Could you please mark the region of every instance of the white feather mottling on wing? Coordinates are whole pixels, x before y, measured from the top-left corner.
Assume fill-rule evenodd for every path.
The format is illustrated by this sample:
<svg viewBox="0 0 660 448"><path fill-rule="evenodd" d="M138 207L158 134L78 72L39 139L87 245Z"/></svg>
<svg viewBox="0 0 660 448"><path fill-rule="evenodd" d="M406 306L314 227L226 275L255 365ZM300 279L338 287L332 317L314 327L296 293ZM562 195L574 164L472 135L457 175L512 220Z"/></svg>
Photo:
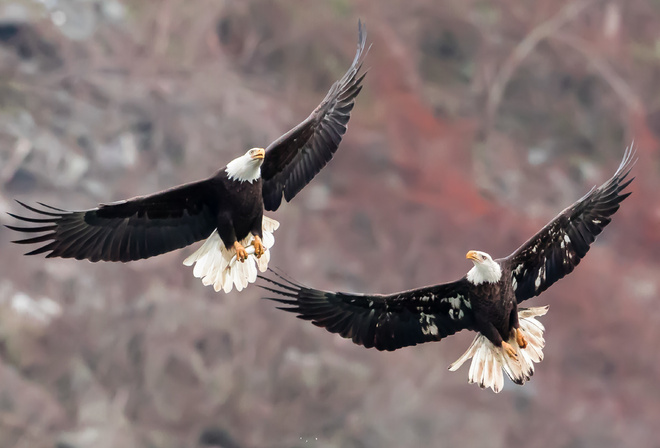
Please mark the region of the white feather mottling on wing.
<svg viewBox="0 0 660 448"><path fill-rule="evenodd" d="M543 350L545 343L543 336L544 325L535 318L545 315L548 310L548 306L531 308L520 308L518 315L521 329L527 341L527 348L521 349L513 336L507 342L513 347L518 356L518 360L514 360L503 353L502 349L494 346L485 336L478 334L464 354L449 367L449 371L455 371L468 360L472 359L468 375L468 383L476 383L482 388L490 388L496 393L500 392L503 386L503 370L514 383L522 384L530 379L534 372L534 364L543 361Z"/></svg>
<svg viewBox="0 0 660 448"><path fill-rule="evenodd" d="M279 226L279 222L264 215L262 225L262 243L265 249L264 253L259 259L254 255L253 236L249 235L239 242L246 248L249 257L243 262L238 262L234 248L226 249L216 230L211 234L200 248L184 260L183 264L187 266L195 265L193 269L193 276L201 279L204 286L213 285L215 292L222 290L226 293L230 292L234 286L240 291L256 280L258 272L266 272L270 258L270 249L275 243L273 233Z"/></svg>

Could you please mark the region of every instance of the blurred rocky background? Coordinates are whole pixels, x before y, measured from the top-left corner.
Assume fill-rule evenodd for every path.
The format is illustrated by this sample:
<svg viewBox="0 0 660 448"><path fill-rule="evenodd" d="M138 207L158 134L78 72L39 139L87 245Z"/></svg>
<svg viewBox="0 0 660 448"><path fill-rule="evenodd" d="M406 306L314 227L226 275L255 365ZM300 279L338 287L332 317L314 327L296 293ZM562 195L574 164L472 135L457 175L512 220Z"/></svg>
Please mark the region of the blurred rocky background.
<svg viewBox="0 0 660 448"><path fill-rule="evenodd" d="M271 263L304 283L318 288L384 293L452 280L470 269L464 254L472 248L506 256L561 210L612 175L633 138L639 155L632 195L576 271L529 305L548 305L546 358L525 387L508 384L499 396L467 384L466 368L451 374L446 367L464 351L474 335L463 333L441 342L385 353L366 350L277 309L255 285L243 293L216 294L181 264L191 248L144 261L120 264L23 257L24 248L9 243L19 235L0 226L0 446L9 448L348 447L657 447L660 439L660 308L658 302L660 255L660 3L652 0L589 1L573 0L327 0L1 0L0 19L0 224L16 224L5 212L23 211L12 199L78 210L206 177L251 146L264 146L307 116L354 58L358 17L366 22L373 47L366 62L370 69L346 137L335 158L295 200L271 215L281 222Z"/></svg>

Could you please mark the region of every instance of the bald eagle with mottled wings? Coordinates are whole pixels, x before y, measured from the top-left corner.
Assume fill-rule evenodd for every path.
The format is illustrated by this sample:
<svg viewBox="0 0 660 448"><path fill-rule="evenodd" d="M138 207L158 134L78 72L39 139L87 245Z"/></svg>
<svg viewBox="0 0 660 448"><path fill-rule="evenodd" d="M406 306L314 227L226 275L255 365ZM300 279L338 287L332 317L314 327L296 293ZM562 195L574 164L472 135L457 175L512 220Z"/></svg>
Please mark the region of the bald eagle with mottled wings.
<svg viewBox="0 0 660 448"><path fill-rule="evenodd" d="M187 246L199 240L206 239L202 247L183 262L188 265L195 264L194 275L203 279L204 284L212 284L216 290L230 291L234 284L239 290L256 280L257 270L265 271L270 256L269 249L274 243L272 234L280 223L263 216L263 210L276 211L284 198L290 202L333 157L345 133L355 100L361 90L365 73L360 73L365 54L366 30L359 21L357 51L352 64L343 77L333 84L323 101L304 121L270 144L266 149L254 148L229 163L208 179L190 183L157 193L108 204L84 211L68 211L42 204L40 209L18 202L25 208L39 215L35 218L9 214L15 218L38 225L33 227L6 226L15 231L43 234L14 242L20 244L43 244L26 255L47 253L47 257L86 259L92 261L128 261L148 258Z"/></svg>
<svg viewBox="0 0 660 448"><path fill-rule="evenodd" d="M387 295L373 295L322 291L306 287L277 273L278 278L261 277L275 286L259 286L282 297L267 297L285 305L283 309L367 348L390 351L430 341L438 341L464 329L479 332L471 346L449 369L456 370L466 361L473 357L468 380L499 393L503 386L503 370L516 384L523 384L534 373L534 365L543 359L544 327L536 318L547 313L547 307L519 308L518 304L540 294L557 281L573 271L587 253L595 239L610 222L613 215L630 192L623 192L633 179L627 179L634 162L634 152L631 145L613 177L599 187L595 188L561 213L508 257L495 260L485 252L470 250L466 257L475 264L464 277L456 281Z"/></svg>

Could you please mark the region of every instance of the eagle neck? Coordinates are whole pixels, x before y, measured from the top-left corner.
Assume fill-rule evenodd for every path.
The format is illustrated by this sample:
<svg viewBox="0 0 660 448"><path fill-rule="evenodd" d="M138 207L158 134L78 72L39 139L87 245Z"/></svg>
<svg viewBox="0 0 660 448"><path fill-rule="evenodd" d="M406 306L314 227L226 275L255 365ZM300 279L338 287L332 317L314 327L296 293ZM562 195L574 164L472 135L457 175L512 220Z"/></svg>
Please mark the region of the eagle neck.
<svg viewBox="0 0 660 448"><path fill-rule="evenodd" d="M474 285L479 285L485 283L497 283L502 278L502 271L501 266L497 262L490 260L485 262L476 264L470 270L467 275L467 280Z"/></svg>
<svg viewBox="0 0 660 448"><path fill-rule="evenodd" d="M261 177L261 168L262 160L258 159L251 159L249 156L245 155L235 159L228 163L225 170L229 180L233 180L241 182L247 182L252 183Z"/></svg>

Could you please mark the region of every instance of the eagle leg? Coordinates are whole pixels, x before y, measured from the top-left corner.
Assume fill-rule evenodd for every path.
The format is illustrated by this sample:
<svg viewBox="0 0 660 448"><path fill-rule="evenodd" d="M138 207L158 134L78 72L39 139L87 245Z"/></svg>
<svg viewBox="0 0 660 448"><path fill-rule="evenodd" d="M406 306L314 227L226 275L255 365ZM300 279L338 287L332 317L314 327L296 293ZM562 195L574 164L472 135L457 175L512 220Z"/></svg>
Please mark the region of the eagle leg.
<svg viewBox="0 0 660 448"><path fill-rule="evenodd" d="M238 260L238 261L243 262L248 258L248 254L246 250L243 245L242 245L237 241L235 241L233 246L236 252L236 256Z"/></svg>
<svg viewBox="0 0 660 448"><path fill-rule="evenodd" d="M516 341L518 345L521 349L523 349L527 347L527 340L523 334L520 328L514 328Z"/></svg>
<svg viewBox="0 0 660 448"><path fill-rule="evenodd" d="M515 360L517 360L517 355L516 351L508 342L504 341L502 343L502 348L505 354L509 356L511 358Z"/></svg>
<svg viewBox="0 0 660 448"><path fill-rule="evenodd" d="M265 248L262 242L260 237L258 235L254 235L253 245L255 250L255 255L258 259L259 258L264 254L265 250Z"/></svg>

